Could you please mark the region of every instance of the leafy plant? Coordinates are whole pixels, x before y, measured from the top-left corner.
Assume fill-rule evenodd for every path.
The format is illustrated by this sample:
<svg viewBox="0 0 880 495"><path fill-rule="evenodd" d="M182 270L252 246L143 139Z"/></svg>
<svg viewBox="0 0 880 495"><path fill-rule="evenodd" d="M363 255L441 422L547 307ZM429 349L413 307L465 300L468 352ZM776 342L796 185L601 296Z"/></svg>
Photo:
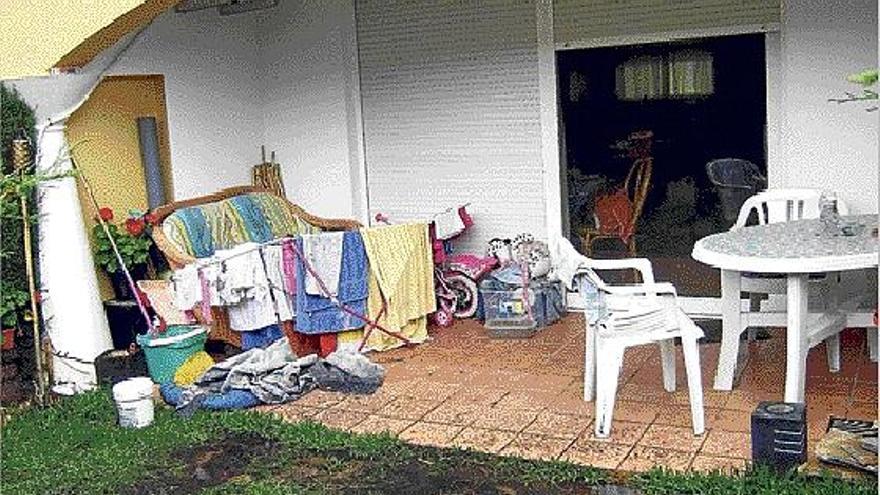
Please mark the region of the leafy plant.
<svg viewBox="0 0 880 495"><path fill-rule="evenodd" d="M845 98L833 98L828 100L837 103L843 103L857 101L871 101L878 100L878 92L873 88L878 82L878 69L867 69L855 74L851 74L846 78L849 82L860 85L862 89L860 93L855 93L847 92ZM866 111L875 111L879 108L875 105L867 108Z"/></svg>
<svg viewBox="0 0 880 495"><path fill-rule="evenodd" d="M99 216L107 225L107 233L100 224L95 225L92 230L94 240L95 258L96 263L109 274L119 271L120 267L107 234L108 231L118 249L123 262L129 268L147 264L149 257L149 250L153 242L147 231L148 230L146 217L137 212L133 212L121 226L110 223L114 217L113 211L109 208L104 207L99 210Z"/></svg>
<svg viewBox="0 0 880 495"><path fill-rule="evenodd" d="M0 322L3 328L11 328L16 327L18 323L20 310L26 306L29 300L28 292L18 289L13 288L4 291L0 297Z"/></svg>

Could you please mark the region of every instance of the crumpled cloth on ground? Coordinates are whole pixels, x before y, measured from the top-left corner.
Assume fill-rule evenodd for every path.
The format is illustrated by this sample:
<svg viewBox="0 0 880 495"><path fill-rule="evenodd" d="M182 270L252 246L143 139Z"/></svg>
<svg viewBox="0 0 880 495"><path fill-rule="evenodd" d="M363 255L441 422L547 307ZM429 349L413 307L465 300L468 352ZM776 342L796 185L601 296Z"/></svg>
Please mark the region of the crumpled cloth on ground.
<svg viewBox="0 0 880 495"><path fill-rule="evenodd" d="M265 349L254 348L218 363L205 372L195 383L196 387L210 391L224 392L233 389L249 390L263 402L269 404L278 404L295 399L315 387L314 379L305 371L319 360L316 354L299 358L291 351L287 338L281 338Z"/></svg>
<svg viewBox="0 0 880 495"><path fill-rule="evenodd" d="M324 284L330 294L335 297L338 293L343 251L343 244L344 232L330 232L318 234L302 236L303 248L303 255L312 268ZM306 272L305 288L306 292L313 295L325 295L317 278Z"/></svg>
<svg viewBox="0 0 880 495"><path fill-rule="evenodd" d="M310 372L321 389L346 393L370 394L376 391L382 384L384 377L384 370L382 366L372 362L361 353L339 352L334 352L311 368Z"/></svg>

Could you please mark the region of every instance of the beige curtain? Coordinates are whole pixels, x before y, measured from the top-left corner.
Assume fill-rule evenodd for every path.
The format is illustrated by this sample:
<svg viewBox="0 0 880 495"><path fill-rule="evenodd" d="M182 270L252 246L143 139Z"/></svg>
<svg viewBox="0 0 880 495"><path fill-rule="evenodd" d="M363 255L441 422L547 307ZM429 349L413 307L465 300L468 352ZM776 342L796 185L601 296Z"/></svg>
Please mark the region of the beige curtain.
<svg viewBox="0 0 880 495"><path fill-rule="evenodd" d="M688 50L671 53L669 60L669 96L678 97L702 96L711 95L714 91L713 62L711 53L699 51Z"/></svg>
<svg viewBox="0 0 880 495"><path fill-rule="evenodd" d="M667 96L668 79L667 68L663 58L659 56L638 56L630 59L617 67L616 72L616 93L618 98L622 100L632 100L655 99L663 98Z"/></svg>

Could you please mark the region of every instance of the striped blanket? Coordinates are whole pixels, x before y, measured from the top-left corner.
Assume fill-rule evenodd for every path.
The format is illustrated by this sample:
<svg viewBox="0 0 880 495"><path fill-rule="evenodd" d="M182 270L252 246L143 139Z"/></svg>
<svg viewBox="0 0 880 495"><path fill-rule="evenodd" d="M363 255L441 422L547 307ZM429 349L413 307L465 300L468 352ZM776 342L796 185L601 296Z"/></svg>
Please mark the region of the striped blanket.
<svg viewBox="0 0 880 495"><path fill-rule="evenodd" d="M163 221L162 228L167 238L177 245L180 250L198 258L210 257L217 250L228 249L246 242L264 243L273 239L320 232L319 228L310 224L297 216L287 201L270 194L262 193L252 193L237 196L224 200L199 206L183 208L176 211Z"/></svg>

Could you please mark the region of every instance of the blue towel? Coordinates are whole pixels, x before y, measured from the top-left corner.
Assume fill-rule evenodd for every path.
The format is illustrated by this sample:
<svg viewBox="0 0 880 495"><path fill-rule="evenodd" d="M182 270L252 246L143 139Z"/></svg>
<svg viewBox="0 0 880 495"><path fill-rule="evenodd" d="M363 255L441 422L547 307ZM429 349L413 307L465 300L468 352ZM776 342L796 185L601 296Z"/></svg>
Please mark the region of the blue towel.
<svg viewBox="0 0 880 495"><path fill-rule="evenodd" d="M240 195L229 198L229 201L241 217L247 234L250 241L260 243L268 242L273 239L273 235L269 225L260 207L250 196L244 195Z"/></svg>
<svg viewBox="0 0 880 495"><path fill-rule="evenodd" d="M175 213L181 220L187 235L192 245L193 255L197 258L207 257L213 255L215 250L210 228L200 207L187 207L176 211Z"/></svg>
<svg viewBox="0 0 880 495"><path fill-rule="evenodd" d="M277 324L273 324L266 327L250 331L240 332L241 338L241 350L246 351L253 348L265 348L283 336L282 331Z"/></svg>
<svg viewBox="0 0 880 495"><path fill-rule="evenodd" d="M364 327L364 320L351 315L340 309L328 298L306 293L305 284L306 270L302 259L298 257L296 269L297 292L296 297L296 330L304 334L332 333ZM345 232L343 239L342 257L337 299L357 313L365 316L367 311L368 281L368 261L362 238L358 232ZM303 252L302 238L296 240L298 251Z"/></svg>

